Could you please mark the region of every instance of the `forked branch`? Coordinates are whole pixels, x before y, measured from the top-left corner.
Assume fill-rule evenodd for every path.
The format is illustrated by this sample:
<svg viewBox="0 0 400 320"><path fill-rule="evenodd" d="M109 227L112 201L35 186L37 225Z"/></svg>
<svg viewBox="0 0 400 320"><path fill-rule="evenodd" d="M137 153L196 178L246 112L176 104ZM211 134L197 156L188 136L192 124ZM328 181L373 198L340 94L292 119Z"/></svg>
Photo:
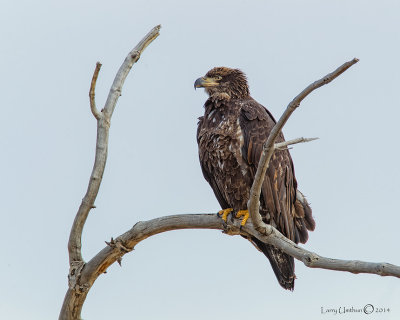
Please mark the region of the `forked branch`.
<svg viewBox="0 0 400 320"><path fill-rule="evenodd" d="M140 241L159 233L181 229L212 229L221 230L227 234L249 236L255 237L262 241L273 245L299 260L309 267L345 271L356 273L369 273L400 278L400 267L385 263L374 263L350 260L341 260L326 258L304 249L289 240L273 227L262 223L258 213L260 192L260 186L270 159L275 149L285 148L292 144L314 140L301 138L275 144L275 139L292 112L297 108L302 100L315 89L331 81L355 63L357 59L347 62L332 73L310 85L291 102L271 133L266 143L257 174L251 193L249 204L252 221L248 221L241 229L238 220L225 222L215 214L186 214L163 217L135 224L130 230L107 243L107 246L103 249L86 264L83 260L81 250L81 242L82 230L90 210L94 208L94 204L106 165L110 120L121 92L123 84L133 64L137 62L142 52L159 34L160 26L155 26L128 55L117 73L111 88L105 105L101 112L97 110L95 102L95 87L101 64L97 64L92 80L89 94L91 110L97 121L97 136L95 160L87 191L76 215L71 231L68 245L70 265L69 280L69 288L66 294L60 314L59 319L80 319L81 310L87 295L94 282L101 274L106 272L107 268L116 261L120 262L123 255L131 251Z"/></svg>
<svg viewBox="0 0 400 320"><path fill-rule="evenodd" d="M94 202L97 196L100 186L105 168L107 156L110 120L121 92L125 80L134 63L138 61L142 52L154 39L158 37L161 26L159 25L151 30L135 47L128 55L119 70L114 80L104 107L100 113L95 106L95 87L101 64L97 63L91 83L89 94L91 111L97 121L97 135L95 159L87 190L76 215L71 230L68 244L69 262L70 266L69 279L69 289L66 294L59 319L80 319L80 312L88 290L91 288L84 285L80 285L81 272L85 264L82 256L81 247L81 241L83 228L89 213L94 206Z"/></svg>
<svg viewBox="0 0 400 320"><path fill-rule="evenodd" d="M83 261L81 250L81 239L83 228L90 210L94 207L94 202L97 196L104 171L107 157L109 128L110 124L110 120L118 99L121 93L124 82L130 70L135 62L137 62L142 52L159 34L160 26L156 26L146 35L128 55L118 71L111 88L105 105L101 113L96 108L94 100L95 92L95 86L101 65L100 63L96 63L96 68L91 82L91 86L89 94L91 110L94 116L97 120L97 135L95 160L87 191L81 203L72 226L68 245L70 266L73 268L80 265Z"/></svg>
<svg viewBox="0 0 400 320"><path fill-rule="evenodd" d="M298 95L291 101L277 123L273 128L264 146L255 177L251 190L248 204L249 214L256 229L263 234L271 234L271 226L264 223L261 219L259 212L261 190L265 175L268 168L269 162L275 150L275 140L292 113L299 107L302 100L314 90L324 85L329 83L340 75L353 65L359 61L356 57L352 60L345 63L329 74L309 85Z"/></svg>

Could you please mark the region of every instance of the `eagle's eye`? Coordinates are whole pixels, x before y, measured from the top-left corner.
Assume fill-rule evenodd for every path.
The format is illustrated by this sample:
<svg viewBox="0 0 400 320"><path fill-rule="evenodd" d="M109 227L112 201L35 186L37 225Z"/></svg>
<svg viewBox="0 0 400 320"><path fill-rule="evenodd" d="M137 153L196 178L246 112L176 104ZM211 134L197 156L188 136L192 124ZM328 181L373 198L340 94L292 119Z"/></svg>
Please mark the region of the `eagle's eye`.
<svg viewBox="0 0 400 320"><path fill-rule="evenodd" d="M218 81L222 79L222 76L217 76L214 78Z"/></svg>

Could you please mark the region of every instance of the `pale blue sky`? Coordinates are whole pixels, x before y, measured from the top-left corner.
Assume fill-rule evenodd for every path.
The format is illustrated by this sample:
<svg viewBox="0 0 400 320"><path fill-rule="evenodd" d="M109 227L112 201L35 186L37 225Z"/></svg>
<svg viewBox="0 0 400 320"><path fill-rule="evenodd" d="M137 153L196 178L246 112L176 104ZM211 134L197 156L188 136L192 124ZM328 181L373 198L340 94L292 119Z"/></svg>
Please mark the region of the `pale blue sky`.
<svg viewBox="0 0 400 320"><path fill-rule="evenodd" d="M112 120L108 163L98 198L85 226L83 251L86 261L105 246L104 241L123 233L138 221L171 214L215 212L220 209L199 168L195 136L197 119L202 114L206 93L193 90L193 82L214 66L239 67L247 74L252 96L278 117L291 99L310 83L354 57L361 61L332 83L312 93L290 119L284 130L286 138L319 136L320 140L295 147L292 151L299 187L311 203L317 226L305 247L324 256L400 264L398 247L400 155L398 148L400 105L399 19L400 5L399 1L210 1L78 1L50 1L5 1L0 12L2 118L0 146L3 155L0 160L2 239L3 260L0 266L0 319L57 319L67 285L68 262L67 241L73 218L86 189L94 157L96 125L88 104L88 89L96 61L103 62L97 86L97 104L101 108L117 70L128 52L155 25L162 24L161 35L145 52L128 77ZM321 308L362 307L368 303L392 309L389 313L369 315L368 319L400 319L400 279L309 269L297 262L295 292L286 292L279 286L266 258L244 239L226 236L216 231L187 231L161 234L146 240L123 259L122 268L114 264L95 284L89 294L81 316L86 319L240 319L244 318L273 319L305 318L310 319L363 319L366 315L321 315Z"/></svg>

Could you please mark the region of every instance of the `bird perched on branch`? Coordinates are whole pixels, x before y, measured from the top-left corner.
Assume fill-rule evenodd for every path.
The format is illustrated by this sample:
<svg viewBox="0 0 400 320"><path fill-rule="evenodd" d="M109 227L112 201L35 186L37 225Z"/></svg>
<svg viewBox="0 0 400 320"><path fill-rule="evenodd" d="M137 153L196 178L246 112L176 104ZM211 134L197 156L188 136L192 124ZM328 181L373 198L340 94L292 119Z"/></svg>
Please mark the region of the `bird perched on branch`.
<svg viewBox="0 0 400 320"><path fill-rule="evenodd" d="M201 168L205 178L212 188L217 199L222 209L219 213L225 222L229 214L237 218L242 218L241 225L245 224L249 216L247 205L251 188L264 144L276 122L270 112L250 96L246 75L241 70L222 67L216 67L207 72L205 76L196 80L194 84L195 88L203 87L209 96L204 106L205 110L204 116L199 118L197 134L197 138ZM305 243L308 239L308 230L314 230L315 224L310 206L301 192L297 190L297 186L292 159L288 150L277 150L272 157L263 182L260 200L260 214L264 222L273 226L288 238L296 243ZM286 289L293 290L295 277L294 270L294 259L280 250L253 237L250 239L255 246L266 255L281 286ZM275 142L284 142L284 137L281 132Z"/></svg>

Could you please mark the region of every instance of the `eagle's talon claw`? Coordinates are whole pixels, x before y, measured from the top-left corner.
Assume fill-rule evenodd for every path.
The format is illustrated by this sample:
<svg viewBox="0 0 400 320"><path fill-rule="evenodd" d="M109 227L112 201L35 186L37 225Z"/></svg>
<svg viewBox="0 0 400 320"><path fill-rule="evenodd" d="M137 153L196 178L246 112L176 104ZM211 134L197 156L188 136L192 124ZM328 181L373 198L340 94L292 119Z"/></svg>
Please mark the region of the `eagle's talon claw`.
<svg viewBox="0 0 400 320"><path fill-rule="evenodd" d="M247 210L239 210L236 215L236 218L239 218L243 216L243 218L241 222L240 227L241 228L245 225L249 217L249 211Z"/></svg>
<svg viewBox="0 0 400 320"><path fill-rule="evenodd" d="M233 208L229 208L221 210L218 213L219 217L220 215L222 219L226 224L227 220L227 217L229 213L233 211Z"/></svg>

